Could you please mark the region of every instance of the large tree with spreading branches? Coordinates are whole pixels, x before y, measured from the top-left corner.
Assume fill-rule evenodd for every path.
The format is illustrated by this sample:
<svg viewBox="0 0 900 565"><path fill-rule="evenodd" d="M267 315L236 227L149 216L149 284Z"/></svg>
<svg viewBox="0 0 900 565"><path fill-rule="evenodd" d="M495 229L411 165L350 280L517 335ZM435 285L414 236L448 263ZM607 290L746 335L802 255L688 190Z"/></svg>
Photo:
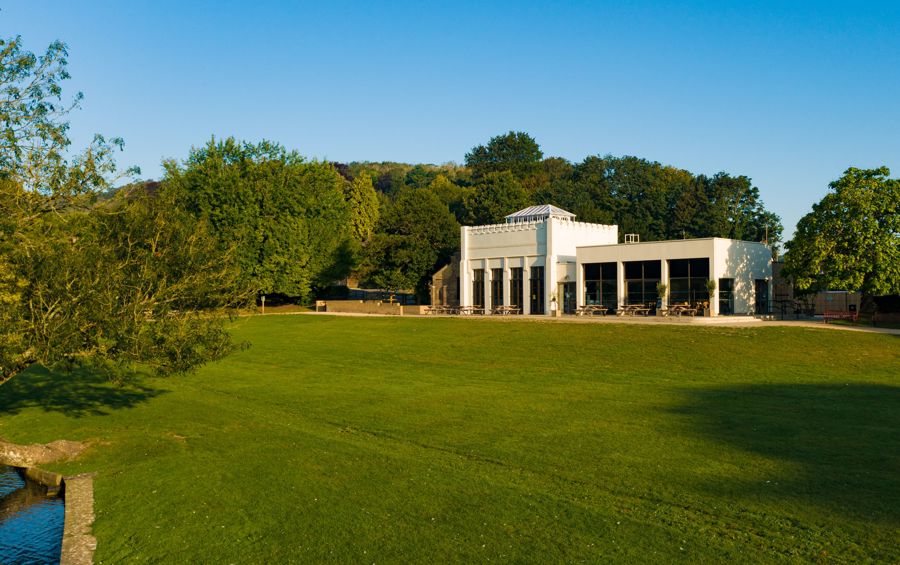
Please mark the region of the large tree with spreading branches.
<svg viewBox="0 0 900 565"><path fill-rule="evenodd" d="M229 344L218 310L241 300L233 291L234 271L227 256L213 254L213 239L207 236L205 223L172 208L165 195L142 183L109 197L113 184L139 171L118 171L112 155L123 141L96 136L90 145L79 153L70 148L68 114L79 106L81 95L65 101L61 84L68 78L66 45L56 41L40 56L25 50L19 37L0 41L0 383L35 363L65 369L84 364L119 376L136 366L167 372L183 371L222 354Z"/></svg>

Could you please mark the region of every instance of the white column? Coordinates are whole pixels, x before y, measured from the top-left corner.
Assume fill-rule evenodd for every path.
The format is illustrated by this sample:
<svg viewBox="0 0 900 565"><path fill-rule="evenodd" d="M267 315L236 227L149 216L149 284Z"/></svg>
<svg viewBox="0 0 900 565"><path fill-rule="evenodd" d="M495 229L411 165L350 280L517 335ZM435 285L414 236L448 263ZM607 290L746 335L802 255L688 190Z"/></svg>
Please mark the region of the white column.
<svg viewBox="0 0 900 565"><path fill-rule="evenodd" d="M523 299L522 310L524 315L530 314L530 267L527 256L522 258L523 272Z"/></svg>
<svg viewBox="0 0 900 565"><path fill-rule="evenodd" d="M490 287L492 278L492 271L489 266L490 262L490 259L485 259L483 263L484 274L483 285L484 289L483 289L485 300L484 299L485 313L490 311L492 299L490 291Z"/></svg>
<svg viewBox="0 0 900 565"><path fill-rule="evenodd" d="M511 276L509 262L509 258L504 257L502 261L503 261L503 289L504 305L511 305L511 293L510 282Z"/></svg>
<svg viewBox="0 0 900 565"><path fill-rule="evenodd" d="M546 221L547 236L545 260L545 279L544 283L545 289L544 296L541 298L544 303L544 313L548 316L552 316L556 313L551 310L551 296L557 296L558 292L557 273L557 256L553 245L554 235L553 230L555 222L554 218L548 217ZM557 309L561 306L557 301Z"/></svg>
<svg viewBox="0 0 900 565"><path fill-rule="evenodd" d="M667 285L667 296L663 304L664 309L667 305L668 301L668 294L671 290L669 282L669 267L668 260L662 257L661 262L661 283Z"/></svg>
<svg viewBox="0 0 900 565"><path fill-rule="evenodd" d="M583 267L581 263L576 260L576 307L584 307L584 284Z"/></svg>
<svg viewBox="0 0 900 565"><path fill-rule="evenodd" d="M621 261L617 261L617 297L618 307L622 307L625 302L625 282L624 263Z"/></svg>
<svg viewBox="0 0 900 565"><path fill-rule="evenodd" d="M461 255L459 272L460 298L459 306L472 306L471 284L473 277L469 264L468 257L468 228L465 226L461 226Z"/></svg>

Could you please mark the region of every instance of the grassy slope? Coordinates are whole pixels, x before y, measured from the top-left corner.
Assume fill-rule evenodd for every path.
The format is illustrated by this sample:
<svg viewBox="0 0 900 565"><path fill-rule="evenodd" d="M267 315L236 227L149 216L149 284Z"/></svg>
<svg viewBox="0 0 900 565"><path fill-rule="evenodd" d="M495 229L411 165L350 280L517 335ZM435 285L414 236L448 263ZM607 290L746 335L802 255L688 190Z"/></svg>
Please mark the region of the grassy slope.
<svg viewBox="0 0 900 565"><path fill-rule="evenodd" d="M0 387L0 435L22 443L62 438L100 440L80 461L57 466L65 472L96 470L98 561L186 563L585 561L820 560L900 562L900 337L778 327L746 329L538 323L447 319L372 319L296 316L246 319L236 324L235 335L253 346L187 377L144 380L141 387L114 388L86 376L67 378L34 371Z"/></svg>

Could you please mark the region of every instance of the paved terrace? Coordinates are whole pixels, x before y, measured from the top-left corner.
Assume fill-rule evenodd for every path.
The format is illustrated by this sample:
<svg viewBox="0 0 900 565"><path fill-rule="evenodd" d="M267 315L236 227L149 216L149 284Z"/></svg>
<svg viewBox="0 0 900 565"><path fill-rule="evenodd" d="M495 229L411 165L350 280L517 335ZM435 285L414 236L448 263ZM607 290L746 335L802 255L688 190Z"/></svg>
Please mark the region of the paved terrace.
<svg viewBox="0 0 900 565"><path fill-rule="evenodd" d="M884 328L869 326L852 326L840 324L826 324L820 320L764 320L750 316L688 317L628 316L582 316L566 315L559 317L519 315L416 315L415 318L430 319L462 318L487 322L513 322L572 323L603 324L643 324L713 326L732 327L767 327L776 326L803 327L832 330L877 333L900 336L900 329ZM303 311L278 313L283 315L294 314L334 316L376 316L395 317L390 315L349 313Z"/></svg>

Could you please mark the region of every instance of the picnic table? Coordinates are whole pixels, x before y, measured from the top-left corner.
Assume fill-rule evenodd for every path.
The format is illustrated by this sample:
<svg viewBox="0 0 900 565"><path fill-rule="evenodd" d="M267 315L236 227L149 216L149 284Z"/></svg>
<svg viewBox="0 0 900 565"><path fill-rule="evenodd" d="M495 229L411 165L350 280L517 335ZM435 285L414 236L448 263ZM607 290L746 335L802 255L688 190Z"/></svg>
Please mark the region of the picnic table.
<svg viewBox="0 0 900 565"><path fill-rule="evenodd" d="M447 305L436 305L434 306L426 307L426 314L434 315L447 314L454 314L458 311L455 307Z"/></svg>
<svg viewBox="0 0 900 565"><path fill-rule="evenodd" d="M674 315L679 317L683 315L687 315L694 316L697 314L697 308L693 307L689 304L674 304L668 308L669 315Z"/></svg>
<svg viewBox="0 0 900 565"><path fill-rule="evenodd" d="M605 315L607 311L607 307L594 304L589 305L585 305L577 308L575 312L577 316L591 316L591 317L595 314Z"/></svg>
<svg viewBox="0 0 900 565"><path fill-rule="evenodd" d="M504 305L496 306L491 309L491 314L498 315L512 315L521 313L521 308L516 306Z"/></svg>
<svg viewBox="0 0 900 565"><path fill-rule="evenodd" d="M463 306L459 308L458 314L463 315L484 314L485 310L483 306Z"/></svg>
<svg viewBox="0 0 900 565"><path fill-rule="evenodd" d="M635 304L633 305L626 305L617 309L616 313L620 316L629 316L642 315L647 316L652 309L642 304Z"/></svg>

